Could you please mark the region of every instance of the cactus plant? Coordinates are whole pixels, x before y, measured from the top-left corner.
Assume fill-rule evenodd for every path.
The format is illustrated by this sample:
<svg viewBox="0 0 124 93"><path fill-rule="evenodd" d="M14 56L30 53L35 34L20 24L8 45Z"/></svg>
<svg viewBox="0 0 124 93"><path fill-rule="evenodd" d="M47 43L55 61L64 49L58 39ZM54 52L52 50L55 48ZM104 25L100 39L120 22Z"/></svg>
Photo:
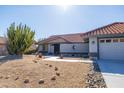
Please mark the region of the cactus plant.
<svg viewBox="0 0 124 93"><path fill-rule="evenodd" d="M20 55L24 54L27 49L31 46L34 40L34 38L35 32L30 29L27 25L22 25L20 22L20 24L16 26L15 23L12 23L8 29L7 27L7 42L8 40L7 45L7 49L10 55L11 54L14 55L12 54Z"/></svg>

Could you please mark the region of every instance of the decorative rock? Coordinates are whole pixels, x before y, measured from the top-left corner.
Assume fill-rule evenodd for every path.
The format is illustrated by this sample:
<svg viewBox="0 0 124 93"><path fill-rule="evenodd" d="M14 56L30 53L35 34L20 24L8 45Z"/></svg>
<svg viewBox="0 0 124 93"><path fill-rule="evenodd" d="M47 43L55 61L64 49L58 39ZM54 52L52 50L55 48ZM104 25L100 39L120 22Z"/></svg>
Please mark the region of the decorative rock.
<svg viewBox="0 0 124 93"><path fill-rule="evenodd" d="M37 63L37 61L35 60L32 61L35 63Z"/></svg>
<svg viewBox="0 0 124 93"><path fill-rule="evenodd" d="M49 65L49 67L52 67L52 65Z"/></svg>
<svg viewBox="0 0 124 93"><path fill-rule="evenodd" d="M87 81L86 79L86 84L89 84L90 82L89 78Z"/></svg>
<svg viewBox="0 0 124 93"><path fill-rule="evenodd" d="M59 56L60 59L63 59L63 55L61 53Z"/></svg>
<svg viewBox="0 0 124 93"><path fill-rule="evenodd" d="M18 80L20 78L18 77L17 77L13 80Z"/></svg>
<svg viewBox="0 0 124 93"><path fill-rule="evenodd" d="M38 56L38 58L42 58L43 57L42 53L39 53Z"/></svg>
<svg viewBox="0 0 124 93"><path fill-rule="evenodd" d="M9 79L10 76L9 75L5 77L5 79Z"/></svg>
<svg viewBox="0 0 124 93"><path fill-rule="evenodd" d="M44 82L43 78L42 80L41 78L39 81L39 84L43 84Z"/></svg>
<svg viewBox="0 0 124 93"><path fill-rule="evenodd" d="M56 80L56 76L54 76L50 79L52 80Z"/></svg>
<svg viewBox="0 0 124 93"><path fill-rule="evenodd" d="M60 76L60 73L56 72L56 75L59 76Z"/></svg>
<svg viewBox="0 0 124 93"><path fill-rule="evenodd" d="M97 63L93 63L90 67L89 73L87 75L85 79L86 79L86 83L85 81L86 85L85 87L88 88L106 88L107 87L104 80L99 68L98 64Z"/></svg>
<svg viewBox="0 0 124 93"><path fill-rule="evenodd" d="M2 77L4 76L0 76L0 79L4 78Z"/></svg>
<svg viewBox="0 0 124 93"><path fill-rule="evenodd" d="M24 82L25 83L29 83L29 79L25 79Z"/></svg>
<svg viewBox="0 0 124 93"><path fill-rule="evenodd" d="M55 71L59 70L57 69L59 68L55 67Z"/></svg>
<svg viewBox="0 0 124 93"><path fill-rule="evenodd" d="M8 79L10 77L5 77L5 79Z"/></svg>

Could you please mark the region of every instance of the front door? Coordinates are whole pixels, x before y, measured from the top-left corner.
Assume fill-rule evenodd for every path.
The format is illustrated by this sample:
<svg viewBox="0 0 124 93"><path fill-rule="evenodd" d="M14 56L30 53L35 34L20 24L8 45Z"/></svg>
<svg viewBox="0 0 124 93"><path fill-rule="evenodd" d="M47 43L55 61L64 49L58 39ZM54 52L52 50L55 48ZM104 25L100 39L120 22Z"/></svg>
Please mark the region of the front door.
<svg viewBox="0 0 124 93"><path fill-rule="evenodd" d="M54 44L54 54L57 55L60 53L60 44Z"/></svg>

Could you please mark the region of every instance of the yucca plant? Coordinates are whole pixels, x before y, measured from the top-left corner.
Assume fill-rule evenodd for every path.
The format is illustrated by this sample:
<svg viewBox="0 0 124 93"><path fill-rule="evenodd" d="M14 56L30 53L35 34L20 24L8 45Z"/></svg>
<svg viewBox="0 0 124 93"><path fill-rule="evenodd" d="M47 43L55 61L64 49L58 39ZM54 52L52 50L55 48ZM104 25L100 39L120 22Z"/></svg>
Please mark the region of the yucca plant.
<svg viewBox="0 0 124 93"><path fill-rule="evenodd" d="M12 23L8 29L7 27L7 37L8 41L7 39L8 43L7 41L7 47L9 54L14 55L12 54L20 55L24 54L27 49L31 46L34 40L34 38L35 32L30 29L27 25L24 25L20 24L16 26L15 23Z"/></svg>

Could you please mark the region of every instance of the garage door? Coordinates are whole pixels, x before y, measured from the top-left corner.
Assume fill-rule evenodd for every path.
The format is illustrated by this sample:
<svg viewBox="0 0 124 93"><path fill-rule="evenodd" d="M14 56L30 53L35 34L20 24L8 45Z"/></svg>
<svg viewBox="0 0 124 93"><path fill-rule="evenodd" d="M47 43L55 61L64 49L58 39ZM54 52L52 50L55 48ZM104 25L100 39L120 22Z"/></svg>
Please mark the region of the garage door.
<svg viewBox="0 0 124 93"><path fill-rule="evenodd" d="M110 38L108 39L100 39L99 42L99 55L100 59L106 59L109 60L107 59L112 60L124 60L124 38Z"/></svg>

